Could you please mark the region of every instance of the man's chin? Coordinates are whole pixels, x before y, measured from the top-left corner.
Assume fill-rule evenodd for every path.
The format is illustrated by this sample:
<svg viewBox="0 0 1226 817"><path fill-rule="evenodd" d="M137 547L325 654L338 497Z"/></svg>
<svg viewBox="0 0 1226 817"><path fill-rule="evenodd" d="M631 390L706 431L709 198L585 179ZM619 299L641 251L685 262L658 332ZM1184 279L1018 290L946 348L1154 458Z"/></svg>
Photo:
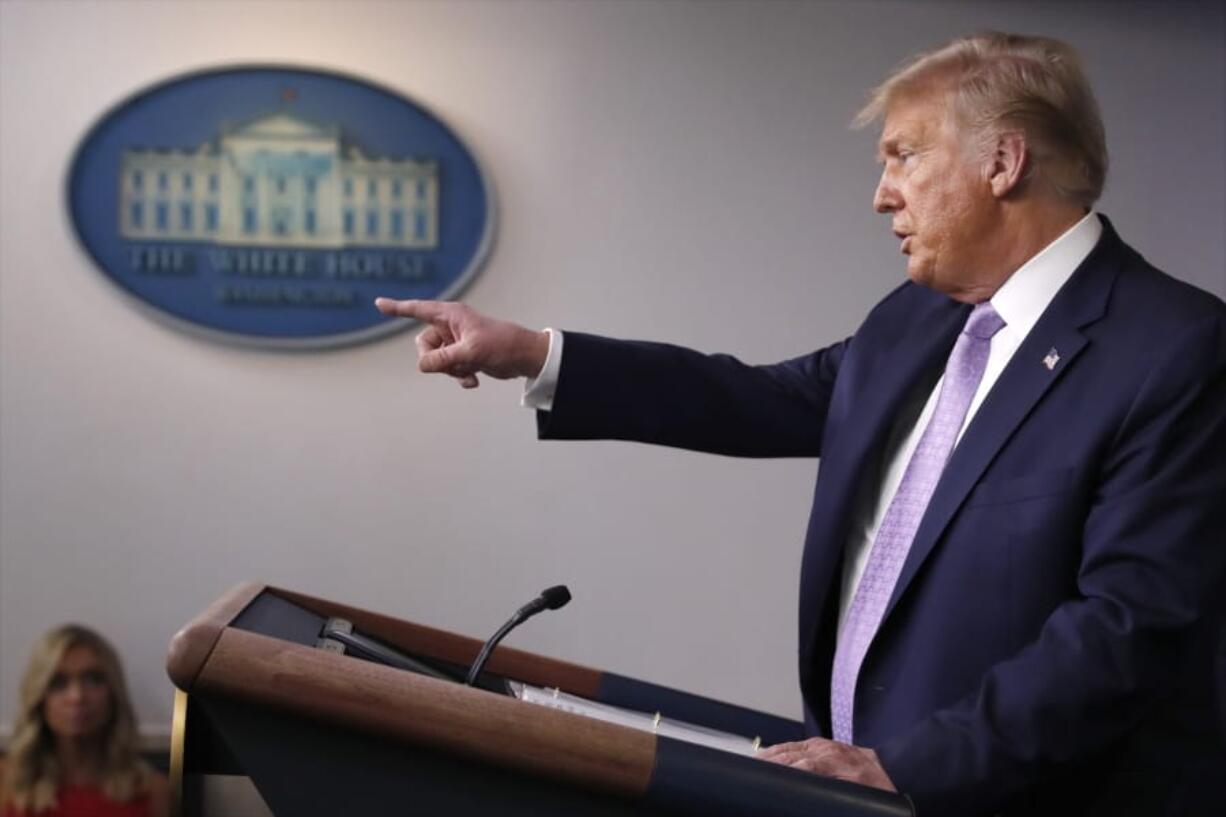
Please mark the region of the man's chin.
<svg viewBox="0 0 1226 817"><path fill-rule="evenodd" d="M916 263L914 258L909 258L906 273L910 281L918 285L931 288L933 279L930 269L923 265Z"/></svg>

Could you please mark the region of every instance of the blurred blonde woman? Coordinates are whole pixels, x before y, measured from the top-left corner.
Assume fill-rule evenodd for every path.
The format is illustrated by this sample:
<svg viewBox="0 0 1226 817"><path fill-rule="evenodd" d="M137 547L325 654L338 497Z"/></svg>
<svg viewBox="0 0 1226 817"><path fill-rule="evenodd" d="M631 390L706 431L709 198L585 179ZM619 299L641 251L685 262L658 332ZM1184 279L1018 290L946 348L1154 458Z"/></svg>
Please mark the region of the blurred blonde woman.
<svg viewBox="0 0 1226 817"><path fill-rule="evenodd" d="M0 813L4 817L165 817L169 802L167 780L138 756L134 717L118 656L109 643L97 633L83 626L68 624L46 633L35 645L21 685L21 701L6 759L0 760Z"/></svg>

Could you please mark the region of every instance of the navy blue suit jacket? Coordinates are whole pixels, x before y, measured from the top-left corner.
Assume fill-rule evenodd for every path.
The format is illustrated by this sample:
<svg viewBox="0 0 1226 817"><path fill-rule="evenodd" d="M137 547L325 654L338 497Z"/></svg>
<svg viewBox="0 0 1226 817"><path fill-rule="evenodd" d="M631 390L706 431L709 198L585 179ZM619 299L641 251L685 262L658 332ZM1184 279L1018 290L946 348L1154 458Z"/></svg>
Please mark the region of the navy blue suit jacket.
<svg viewBox="0 0 1226 817"><path fill-rule="evenodd" d="M1102 239L1045 311L995 384L952 455L916 536L882 624L860 671L855 704L856 744L874 748L895 785L914 800L919 814L1214 814L1224 801L1226 706L1226 309L1220 300L1153 269L1106 225ZM970 307L908 282L883 299L849 340L779 365L754 366L669 345L609 340L568 331L553 411L537 415L542 438L627 439L739 456L821 456L800 581L799 656L801 686L811 734L829 735L829 686L844 549L864 491L877 491L888 436L935 383ZM1059 360L1051 370L1043 361L1054 348Z"/></svg>

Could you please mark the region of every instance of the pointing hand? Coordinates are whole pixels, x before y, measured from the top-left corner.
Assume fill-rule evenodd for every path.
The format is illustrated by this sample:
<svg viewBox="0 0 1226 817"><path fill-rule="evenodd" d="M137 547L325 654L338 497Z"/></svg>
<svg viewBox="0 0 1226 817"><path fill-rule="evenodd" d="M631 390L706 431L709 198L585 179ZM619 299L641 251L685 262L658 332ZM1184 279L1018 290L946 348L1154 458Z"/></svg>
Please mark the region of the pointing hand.
<svg viewBox="0 0 1226 817"><path fill-rule="evenodd" d="M377 298L374 305L384 314L418 319L427 326L416 338L420 371L428 373L444 373L456 378L465 389L479 386L477 375L483 373L495 378L535 377L544 366L549 346L548 333L531 330L514 323L490 318L461 303L420 300L397 301L387 298Z"/></svg>

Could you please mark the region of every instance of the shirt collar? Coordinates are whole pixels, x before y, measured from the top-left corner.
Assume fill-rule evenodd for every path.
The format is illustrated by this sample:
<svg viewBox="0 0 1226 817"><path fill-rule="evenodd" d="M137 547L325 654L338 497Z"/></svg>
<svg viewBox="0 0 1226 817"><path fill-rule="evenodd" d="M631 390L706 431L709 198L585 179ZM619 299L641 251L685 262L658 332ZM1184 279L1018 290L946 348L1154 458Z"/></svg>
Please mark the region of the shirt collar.
<svg viewBox="0 0 1226 817"><path fill-rule="evenodd" d="M1101 220L1092 211L1031 258L1010 276L990 300L993 307L1019 339L1025 338L1060 289L1096 245L1103 231Z"/></svg>

